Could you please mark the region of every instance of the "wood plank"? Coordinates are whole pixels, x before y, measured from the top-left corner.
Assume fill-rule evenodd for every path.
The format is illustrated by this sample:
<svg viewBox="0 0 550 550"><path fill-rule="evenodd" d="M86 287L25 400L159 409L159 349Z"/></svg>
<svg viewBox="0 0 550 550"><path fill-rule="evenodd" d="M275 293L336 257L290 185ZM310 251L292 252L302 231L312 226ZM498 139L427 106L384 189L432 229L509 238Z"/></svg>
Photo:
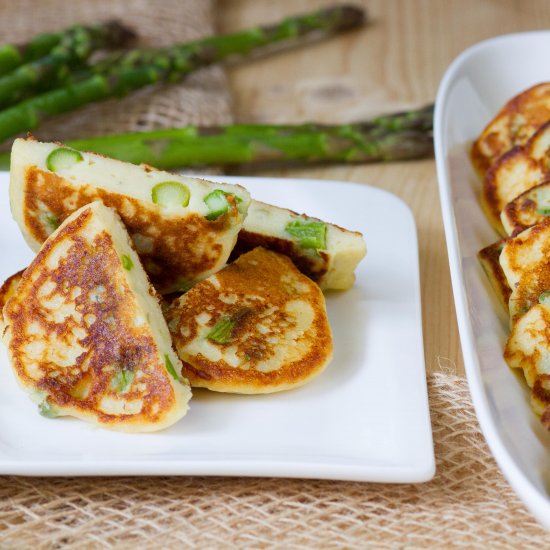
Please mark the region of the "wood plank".
<svg viewBox="0 0 550 550"><path fill-rule="evenodd" d="M550 20L550 3L536 0L371 0L356 3L364 6L370 14L370 23L365 29L315 44L232 67L228 73L233 91L236 117L241 122L267 122L292 123L304 121L341 122L360 120L376 114L423 105L434 100L440 80L447 66L462 50L479 41L498 34L547 28ZM455 316L434 161L421 161L363 166L337 166L293 169L261 170L260 175L322 178L363 182L383 188L401 197L412 208L418 228L423 309L424 340L427 371L450 369L463 374L463 364ZM280 0L274 3L251 0L225 0L220 3L220 28L227 32L256 24L272 22L288 15L307 11L334 3L326 0Z"/></svg>

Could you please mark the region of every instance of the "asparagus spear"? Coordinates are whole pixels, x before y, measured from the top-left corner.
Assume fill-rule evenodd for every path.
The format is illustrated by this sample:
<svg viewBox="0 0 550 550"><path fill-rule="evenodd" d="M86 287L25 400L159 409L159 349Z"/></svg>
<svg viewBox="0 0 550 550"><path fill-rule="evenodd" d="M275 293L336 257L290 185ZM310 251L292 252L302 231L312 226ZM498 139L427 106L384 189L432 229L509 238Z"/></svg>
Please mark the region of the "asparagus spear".
<svg viewBox="0 0 550 550"><path fill-rule="evenodd" d="M70 141L66 144L75 149L95 152L136 164L146 163L165 170L187 166L222 165L284 161L309 162L367 162L405 160L426 157L432 154L431 122L433 111L433 105L419 109L375 118L367 122L335 126L312 124L278 126L274 125L236 125L202 128L192 126L146 132L137 132ZM10 159L7 155L1 155L0 167L5 168Z"/></svg>
<svg viewBox="0 0 550 550"><path fill-rule="evenodd" d="M66 31L60 31L62 32L45 33L38 35L25 44L20 45L6 44L0 45L0 75L6 74L21 65L37 59L46 55L57 45L61 42L63 36Z"/></svg>
<svg viewBox="0 0 550 550"><path fill-rule="evenodd" d="M106 23L90 26L75 26L67 30L60 42L46 56L22 65L13 71L0 78L0 108L10 105L28 96L35 91L58 84L62 84L70 74L71 69L84 61L96 50L103 48L116 48L124 45L136 35L117 21L110 21Z"/></svg>
<svg viewBox="0 0 550 550"><path fill-rule="evenodd" d="M61 31L55 32L43 33L36 36L26 43L17 45L9 44L4 44L0 45L0 77L21 66L49 55L55 47L61 44L69 37L80 29L89 29L81 25L74 25ZM111 39L112 45L123 44L133 37L133 33L131 33L121 25L111 26L114 35ZM107 24L113 25L113 22ZM122 32L122 36L118 33Z"/></svg>
<svg viewBox="0 0 550 550"><path fill-rule="evenodd" d="M124 56L104 73L99 73L82 80L26 100L0 112L0 142L20 132L30 130L38 126L45 117L70 111L89 103L113 97L120 97L145 86L163 81L175 81L195 70L235 55L246 55L259 48L315 34L325 36L361 25L365 22L365 13L358 8L350 6L339 6L304 15L289 18L273 26L258 27L227 35L209 38L158 50L136 51Z"/></svg>

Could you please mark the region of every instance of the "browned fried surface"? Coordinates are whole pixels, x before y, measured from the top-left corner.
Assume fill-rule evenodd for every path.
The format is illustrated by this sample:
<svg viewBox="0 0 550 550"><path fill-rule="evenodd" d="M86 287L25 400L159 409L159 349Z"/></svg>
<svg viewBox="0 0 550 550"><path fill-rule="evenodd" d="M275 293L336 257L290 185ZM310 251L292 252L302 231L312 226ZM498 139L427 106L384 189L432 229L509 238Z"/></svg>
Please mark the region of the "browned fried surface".
<svg viewBox="0 0 550 550"><path fill-rule="evenodd" d="M532 306L538 303L539 296L544 292L550 290L550 241L548 237L550 226L550 219L546 219L541 223L533 227L527 232L507 241L505 252L508 265L513 272L520 275L513 291L512 299L515 303L510 305L511 309L517 312L516 317L528 311Z"/></svg>
<svg viewBox="0 0 550 550"><path fill-rule="evenodd" d="M550 429L550 375L546 374L546 364L550 348L550 310L542 304L537 304L521 317L513 327L505 346L504 357L510 367L522 369L528 386L531 390L531 405L534 411L541 419L546 428Z"/></svg>
<svg viewBox="0 0 550 550"><path fill-rule="evenodd" d="M540 374L536 379L532 389L532 398L533 406L536 407L537 411L541 411L540 419L543 425L550 431L550 375L546 374Z"/></svg>
<svg viewBox="0 0 550 550"><path fill-rule="evenodd" d="M298 246L296 242L289 239L283 239L278 237L245 230L242 228L238 235L237 242L230 256L230 263L243 254L250 251L259 246L283 254L291 259L298 269L313 280L317 282L325 275L328 269L330 258L328 254L321 250L317 254L306 255L303 248Z"/></svg>
<svg viewBox="0 0 550 550"><path fill-rule="evenodd" d="M524 144L542 124L550 119L550 83L541 83L530 88L511 99L485 128L478 139L474 142L471 152L472 162L479 173L483 175L493 163L498 158L514 146Z"/></svg>
<svg viewBox="0 0 550 550"><path fill-rule="evenodd" d="M499 300L505 309L508 310L508 302L511 294L511 290L500 264L499 260L505 240L501 240L479 251L478 257L485 272Z"/></svg>
<svg viewBox="0 0 550 550"><path fill-rule="evenodd" d="M25 225L35 239L43 243L48 236L48 231L41 217L41 212L46 209L62 221L78 208L100 198L105 205L116 209L127 227L146 270L155 286L162 291L179 287L186 287L206 272L214 268L223 252L221 238L228 228L235 223L239 215L234 203L227 213L210 222L202 216L190 214L185 219L161 215L158 209L134 198L85 185L77 187L58 175L30 166L25 174Z"/></svg>
<svg viewBox="0 0 550 550"><path fill-rule="evenodd" d="M510 229L510 234L514 236L532 226L543 221L548 216L540 208L540 204L535 200L534 193L546 188L550 188L550 179L546 179L540 184L526 191L505 206L502 215L506 220L506 224Z"/></svg>
<svg viewBox="0 0 550 550"><path fill-rule="evenodd" d="M15 297L8 301L4 310L9 337L8 345L14 371L22 384L27 388L45 392L51 405L91 416L100 424L111 425L121 422L155 423L162 419L165 412L173 407L175 398L165 366L158 357L157 349L147 323L136 326L135 320L137 307L132 289L128 285L110 235L105 231L98 232L92 240L83 237L83 231L90 222L92 214L87 208L48 241L22 277ZM136 381L124 395L125 401L142 400L142 407L137 414L107 415L99 409L102 396L118 396L111 387L111 379L121 369L133 371Z"/></svg>
<svg viewBox="0 0 550 550"><path fill-rule="evenodd" d="M257 247L217 274L215 283L210 278L198 284L185 295L173 303L167 317L177 351L184 364L183 374L195 385L223 391L241 391L252 393L282 389L301 383L323 368L332 354L332 338L326 315L324 298L318 286L300 273L287 257ZM188 352L188 345L199 336L197 317L205 313L209 314L208 327L212 329L224 318L236 319L229 341L225 343L208 342L221 350L222 358L216 362L200 354L191 356ZM297 299L304 308L310 307L313 313L311 323L306 331L296 336L292 344L293 348L284 361L275 368L266 372L261 370L261 365L272 360L280 350L272 340L282 333L296 329L296 319L286 307ZM230 348L239 360L239 366L232 366L226 362L224 353Z"/></svg>
<svg viewBox="0 0 550 550"><path fill-rule="evenodd" d="M523 147L514 147L495 162L487 172L483 182L483 201L485 210L492 224L499 232L503 232L500 215L502 211L509 202L538 183L542 175L539 170L537 161L529 157Z"/></svg>
<svg viewBox="0 0 550 550"><path fill-rule="evenodd" d="M541 350L539 346L529 344L525 345L526 335L529 339L533 337L544 346L547 347L550 342L550 315L546 308L537 304L523 317L514 325L506 343L503 356L510 367L522 369L528 386L532 388L538 375L537 371L537 367L541 359Z"/></svg>
<svg viewBox="0 0 550 550"><path fill-rule="evenodd" d="M24 270L22 270L7 278L0 288L0 324L3 323L3 309L7 301L14 295L17 288L22 277Z"/></svg>
<svg viewBox="0 0 550 550"><path fill-rule="evenodd" d="M495 161L485 175L483 186L484 201L486 209L496 228L501 230L501 213L509 203L530 189L543 182L550 174L550 121L540 127L524 146L515 146Z"/></svg>

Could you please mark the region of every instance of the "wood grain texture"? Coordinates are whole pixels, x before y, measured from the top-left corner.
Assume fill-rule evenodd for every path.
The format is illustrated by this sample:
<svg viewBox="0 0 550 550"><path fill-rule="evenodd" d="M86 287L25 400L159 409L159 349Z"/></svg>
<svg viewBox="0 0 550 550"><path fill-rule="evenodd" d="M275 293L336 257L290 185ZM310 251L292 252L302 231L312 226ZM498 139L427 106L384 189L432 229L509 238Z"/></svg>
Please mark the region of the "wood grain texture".
<svg viewBox="0 0 550 550"><path fill-rule="evenodd" d="M244 122L297 122L302 121L343 122L363 119L372 115L426 104L434 100L440 80L447 66L462 50L483 39L505 33L548 28L550 21L550 3L543 0L366 0L353 2L368 9L371 23L364 29L315 44L232 67L229 74L233 92L236 118ZM309 177L363 182L383 188L401 197L411 207L416 220L419 239L424 341L427 371L451 370L463 375L463 365L453 302L434 160L412 162L364 166L338 166L295 169L264 170L259 174L289 177ZM272 22L285 16L311 10L334 3L326 0L279 0L275 2L252 0L221 0L219 19L220 30L229 31L260 23Z"/></svg>

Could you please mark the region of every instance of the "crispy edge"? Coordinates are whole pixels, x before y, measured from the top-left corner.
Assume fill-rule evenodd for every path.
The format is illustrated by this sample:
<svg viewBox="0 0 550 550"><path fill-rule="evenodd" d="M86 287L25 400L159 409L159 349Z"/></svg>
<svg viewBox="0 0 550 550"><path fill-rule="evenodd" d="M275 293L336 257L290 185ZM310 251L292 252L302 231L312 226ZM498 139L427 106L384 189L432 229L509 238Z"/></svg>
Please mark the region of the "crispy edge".
<svg viewBox="0 0 550 550"><path fill-rule="evenodd" d="M499 302L507 313L509 313L509 301L512 291L505 276L499 260L502 250L507 239L502 239L480 250L477 255L480 263Z"/></svg>

